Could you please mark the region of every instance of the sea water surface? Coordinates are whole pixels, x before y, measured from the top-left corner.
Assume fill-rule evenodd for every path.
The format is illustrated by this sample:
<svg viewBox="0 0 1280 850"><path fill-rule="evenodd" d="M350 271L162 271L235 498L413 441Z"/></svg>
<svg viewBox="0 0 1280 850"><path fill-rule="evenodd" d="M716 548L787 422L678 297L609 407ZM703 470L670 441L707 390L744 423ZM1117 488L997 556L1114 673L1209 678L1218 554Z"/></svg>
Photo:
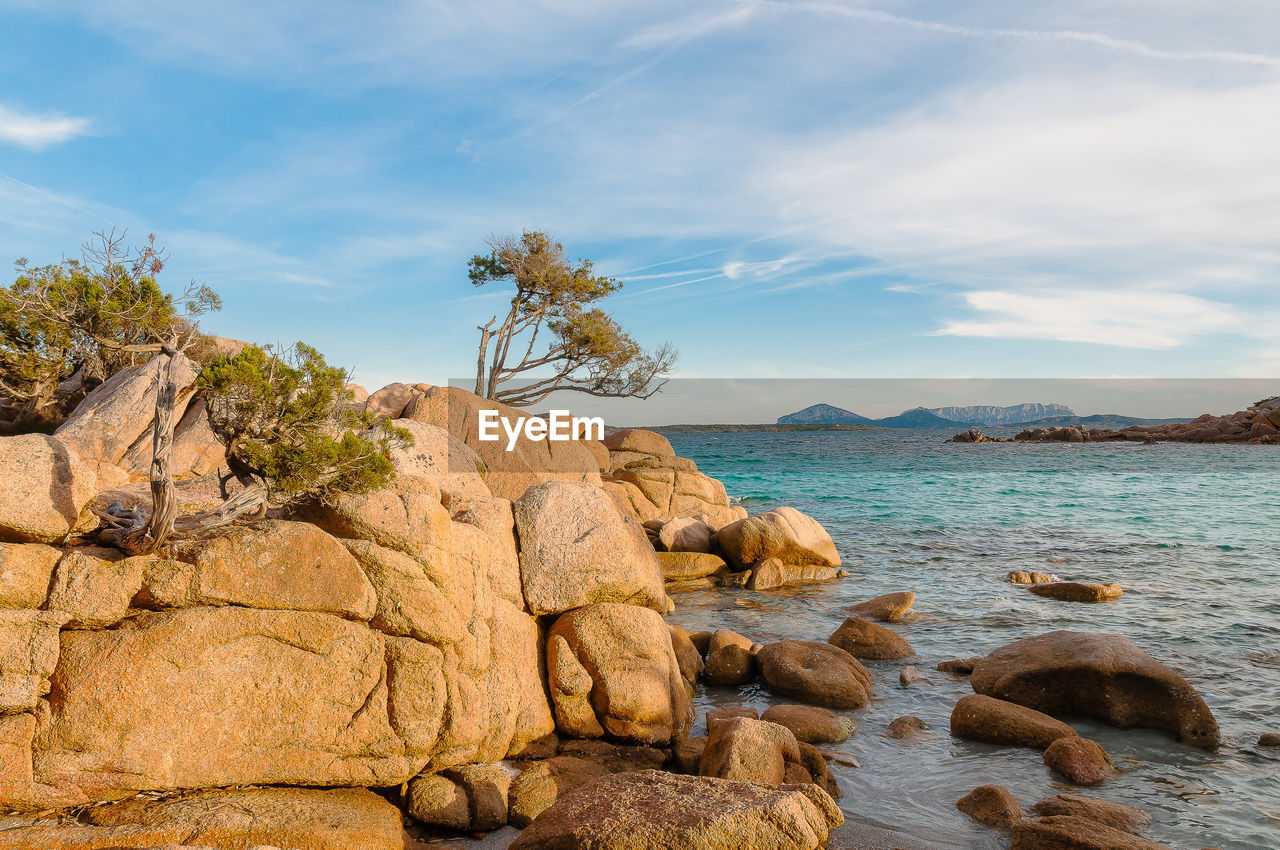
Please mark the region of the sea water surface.
<svg viewBox="0 0 1280 850"><path fill-rule="evenodd" d="M693 459L753 513L779 505L794 505L828 528L851 575L839 582L774 592L729 589L677 593L671 623L690 629L728 627L762 643L785 639L826 640L853 604L889 591L913 590L919 622L888 625L908 639L920 657L911 661L864 661L876 682L877 699L852 715L860 727L845 744L826 747L860 761L860 768L831 764L844 795L842 810L948 847L1007 847L1007 835L978 825L955 809L955 802L979 784L1003 784L1027 807L1053 793L1084 793L1145 808L1157 819L1145 836L1177 848L1280 848L1280 751L1255 746L1259 733L1280 729L1280 449L1265 446L1096 444L946 444L942 433L902 431L669 435L678 453ZM1224 743L1216 753L1188 747L1161 731L1116 729L1088 719L1065 718L1105 747L1123 772L1105 786L1080 791L1049 771L1035 750L969 742L950 737L948 717L957 699L972 692L967 679L934 671L940 660L984 654L1011 641L1057 629L1119 633L1184 676L1200 691L1220 723ZM1042 599L1006 581L1009 570L1049 571L1066 580L1118 581L1126 592L1115 603L1083 604ZM723 688L704 686L696 700L699 714L694 734L705 734L703 711L717 705L786 703L758 686ZM884 734L889 721L904 714L920 716L932 729L916 739L892 740ZM898 671L909 662L924 671L929 684L898 685Z"/></svg>

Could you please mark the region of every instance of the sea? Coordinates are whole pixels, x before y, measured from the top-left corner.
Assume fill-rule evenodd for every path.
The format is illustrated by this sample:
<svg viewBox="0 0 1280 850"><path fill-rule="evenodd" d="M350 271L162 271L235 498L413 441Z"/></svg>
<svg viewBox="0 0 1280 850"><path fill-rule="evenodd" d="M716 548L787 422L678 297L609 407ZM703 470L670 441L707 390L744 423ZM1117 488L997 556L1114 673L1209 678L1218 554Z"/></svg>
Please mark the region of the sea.
<svg viewBox="0 0 1280 850"><path fill-rule="evenodd" d="M1007 848L1008 835L978 824L954 808L956 801L980 784L1007 787L1025 808L1054 793L1080 793L1141 807L1156 818L1145 837L1175 848L1280 848L1280 749L1256 746L1260 733L1280 730L1280 447L1238 445L946 443L947 434L925 431L669 434L678 454L693 459L751 513L788 504L816 518L830 533L850 574L840 581L772 592L726 589L675 592L672 623L688 629L730 628L762 644L785 639L826 640L858 602L892 591L913 591L917 621L890 625L911 643L919 659L864 662L875 680L877 699L851 714L859 726L846 743L823 747L859 767L833 762L844 813L944 847ZM1219 722L1224 742L1216 752L1185 746L1163 731L1116 729L1088 718L1062 718L1104 746L1122 772L1104 786L1080 790L1049 770L1036 750L963 741L949 735L949 714L957 700L972 691L967 679L935 671L937 661L984 654L1012 641L1058 629L1121 634L1186 678L1200 692ZM1010 570L1046 571L1068 580L1119 582L1125 594L1112 603L1084 604L1043 599L1006 580ZM705 709L728 705L766 706L786 701L755 685L740 688L703 686L695 699L699 719L693 734L705 734ZM905 714L922 718L931 730L914 739L894 740L885 735L890 721ZM918 667L929 681L902 687L897 674L908 663Z"/></svg>

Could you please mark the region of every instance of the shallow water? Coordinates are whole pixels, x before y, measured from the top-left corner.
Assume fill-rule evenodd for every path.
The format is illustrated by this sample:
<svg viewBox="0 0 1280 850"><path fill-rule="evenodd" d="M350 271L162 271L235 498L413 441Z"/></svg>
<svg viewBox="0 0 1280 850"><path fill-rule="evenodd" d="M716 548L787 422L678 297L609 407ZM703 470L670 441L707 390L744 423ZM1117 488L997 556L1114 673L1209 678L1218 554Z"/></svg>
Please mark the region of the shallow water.
<svg viewBox="0 0 1280 850"><path fill-rule="evenodd" d="M728 627L762 643L789 638L825 640L846 616L845 607L887 591L915 591L915 611L929 615L910 625L889 625L909 640L921 658L902 662L864 662L876 680L877 700L853 714L861 727L846 743L828 748L857 758L860 768L831 765L844 793L842 809L948 846L1003 848L1008 838L973 822L953 808L956 800L981 783L1007 786L1024 805L1073 788L1049 771L1035 750L984 745L950 738L947 719L956 700L972 691L967 680L934 671L938 660L982 654L1014 640L1056 629L1117 632L1182 674L1199 690L1219 721L1225 743L1215 754L1185 746L1162 732L1114 729L1090 720L1066 719L1107 749L1124 773L1107 784L1084 793L1143 807L1157 818L1145 836L1174 847L1280 848L1280 752L1255 747L1258 734L1280 727L1280 448L1243 446L1139 445L945 444L943 434L920 432L826 432L799 434L671 435L678 454L692 458L753 513L785 503L816 517L831 532L851 577L831 584L766 594L739 589L678 593L672 623L691 629ZM1012 569L1040 570L1073 580L1119 581L1126 593L1115 603L1089 605L1041 599L1005 581ZM699 727L709 706L782 702L760 688L706 688L698 695ZM894 741L883 734L890 720L909 713L923 718L933 730L914 740ZM900 687L897 672L909 662L923 670L930 684Z"/></svg>

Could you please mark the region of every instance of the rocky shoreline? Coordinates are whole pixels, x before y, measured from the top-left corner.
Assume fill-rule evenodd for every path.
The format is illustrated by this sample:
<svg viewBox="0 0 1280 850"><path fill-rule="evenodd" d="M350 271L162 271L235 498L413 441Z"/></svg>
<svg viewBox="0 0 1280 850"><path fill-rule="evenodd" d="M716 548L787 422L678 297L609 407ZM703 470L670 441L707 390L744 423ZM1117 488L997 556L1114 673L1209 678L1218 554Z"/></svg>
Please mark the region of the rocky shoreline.
<svg viewBox="0 0 1280 850"><path fill-rule="evenodd" d="M892 626L917 616L907 590L860 603L831 636L800 635L763 645L726 628L690 633L666 623L685 588L744 587L763 590L847 576L831 537L817 520L787 506L750 516L660 434L632 429L573 443L521 442L513 452L477 438L477 410L494 405L457 388L394 384L359 398L363 409L412 433L413 445L392 453L396 476L389 486L234 527L134 558L92 543L93 508L109 501L146 505L145 468L138 455L151 426L156 380L150 364L124 371L88 397L55 434L0 437L0 813L0 848L212 847L403 848L433 836L523 829L511 847L863 847L864 826L844 822L825 747L849 737L858 709L887 691L861 660L915 660L915 650ZM1085 788L1106 782L1115 769L1105 751L1055 716L1087 716L1118 726L1158 729L1189 746L1215 748L1221 736L1211 710L1186 680L1118 635L1056 631L1008 644L984 657L937 662L942 675L968 676L973 689L951 712L952 735L1037 751L1058 782ZM1158 847L1140 836L1151 816L1123 805L1054 791L1046 774L1045 796L1027 814L1005 790L983 785L956 804L977 821L1009 833L1012 848ZM221 457L190 381L184 385L174 448L184 505L210 499ZM708 711L705 736L694 736L693 696L701 687L740 688L758 684L776 698L764 712L743 708ZM1024 583L1061 604L1115 600L1119 587L1054 581L1038 574ZM889 734L910 737L920 721L895 719ZM905 687L924 675L909 665L896 678Z"/></svg>

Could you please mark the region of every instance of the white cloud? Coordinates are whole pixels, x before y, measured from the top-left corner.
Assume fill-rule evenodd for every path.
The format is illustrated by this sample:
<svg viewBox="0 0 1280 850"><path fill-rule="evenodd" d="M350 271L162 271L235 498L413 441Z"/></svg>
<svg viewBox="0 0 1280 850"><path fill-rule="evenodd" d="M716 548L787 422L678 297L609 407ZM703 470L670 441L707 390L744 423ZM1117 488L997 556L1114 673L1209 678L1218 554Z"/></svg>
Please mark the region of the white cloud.
<svg viewBox="0 0 1280 850"><path fill-rule="evenodd" d="M0 104L0 141L37 151L88 133L92 122L88 118L73 117L51 112L40 114L28 113Z"/></svg>

